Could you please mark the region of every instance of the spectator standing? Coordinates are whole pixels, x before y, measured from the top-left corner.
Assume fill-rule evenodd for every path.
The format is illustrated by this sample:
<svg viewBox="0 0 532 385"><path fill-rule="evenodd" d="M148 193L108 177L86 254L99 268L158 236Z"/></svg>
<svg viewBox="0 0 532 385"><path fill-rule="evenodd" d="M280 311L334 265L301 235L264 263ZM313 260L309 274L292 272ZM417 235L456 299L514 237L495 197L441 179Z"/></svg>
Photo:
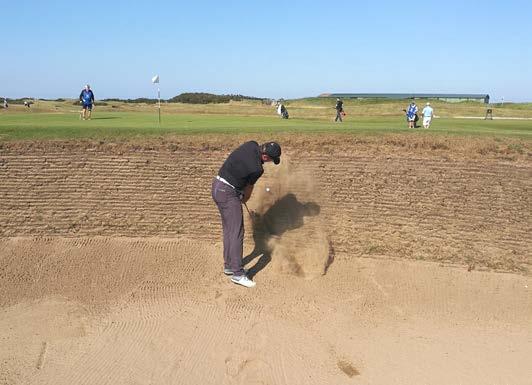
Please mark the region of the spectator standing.
<svg viewBox="0 0 532 385"><path fill-rule="evenodd" d="M82 116L83 120L90 120L93 106L94 102L94 95L92 90L91 89L89 84L87 84L83 90L81 92L79 98L80 102L82 105Z"/></svg>
<svg viewBox="0 0 532 385"><path fill-rule="evenodd" d="M337 98L335 109L336 109L336 115L335 122L342 122L342 116L344 112L343 107L343 101L339 98Z"/></svg>
<svg viewBox="0 0 532 385"><path fill-rule="evenodd" d="M423 117L423 126L426 130L427 129L430 127L433 116L433 109L430 104L428 101L422 111Z"/></svg>

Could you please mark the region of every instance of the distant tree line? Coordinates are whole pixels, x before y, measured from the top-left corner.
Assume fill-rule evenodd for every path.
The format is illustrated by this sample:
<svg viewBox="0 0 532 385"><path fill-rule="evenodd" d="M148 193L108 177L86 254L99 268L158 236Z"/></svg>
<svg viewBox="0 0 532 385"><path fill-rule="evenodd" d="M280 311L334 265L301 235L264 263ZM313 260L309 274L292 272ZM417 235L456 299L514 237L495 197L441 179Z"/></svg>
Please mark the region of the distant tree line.
<svg viewBox="0 0 532 385"><path fill-rule="evenodd" d="M48 101L63 102L66 100L63 98L53 99L49 99L41 98L37 99L32 97L24 97L22 98L18 98L14 99L10 98L7 98L8 104L18 105L22 105L26 102L31 102L32 104L36 101ZM4 97L0 98L0 102L3 102Z"/></svg>
<svg viewBox="0 0 532 385"><path fill-rule="evenodd" d="M228 103L232 101L255 100L269 103L270 99L248 96L237 94L218 95L209 93L183 93L167 100L161 99L162 102L198 104L221 103ZM119 99L119 98L109 98L98 101L97 105L107 105L107 103L118 102L136 104L136 103L155 104L159 101L153 98ZM34 98L26 97L25 98L13 99L7 99L9 104L24 104L25 101L34 100ZM48 101L65 102L64 98L60 98L56 99L39 99L37 100ZM75 99L72 104L75 105L79 104L79 100Z"/></svg>
<svg viewBox="0 0 532 385"><path fill-rule="evenodd" d="M151 104L155 104L159 101L156 99L146 98L126 99L112 98L108 98L110 99L102 99L103 102L113 102L134 103L142 103Z"/></svg>
<svg viewBox="0 0 532 385"><path fill-rule="evenodd" d="M21 105L28 101L32 101L35 99L31 97L23 97L25 98L21 98L13 99L7 98L8 104L19 105ZM3 102L3 98L2 97L1 102Z"/></svg>
<svg viewBox="0 0 532 385"><path fill-rule="evenodd" d="M183 93L168 100L168 102L180 103L197 104L222 103L228 103L231 101L256 100L263 100L263 98L253 97L241 95L237 94L237 95L228 94L230 95L218 95L207 93Z"/></svg>

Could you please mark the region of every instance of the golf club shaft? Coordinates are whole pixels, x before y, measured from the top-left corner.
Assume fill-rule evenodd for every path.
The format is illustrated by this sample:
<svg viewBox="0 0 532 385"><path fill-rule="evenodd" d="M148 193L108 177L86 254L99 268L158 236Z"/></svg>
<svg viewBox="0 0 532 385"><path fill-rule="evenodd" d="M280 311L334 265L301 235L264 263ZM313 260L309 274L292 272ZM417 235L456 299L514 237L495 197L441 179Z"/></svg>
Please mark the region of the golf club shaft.
<svg viewBox="0 0 532 385"><path fill-rule="evenodd" d="M246 203L244 202L243 201L244 206L245 206L248 213L251 219L253 219L253 217Z"/></svg>

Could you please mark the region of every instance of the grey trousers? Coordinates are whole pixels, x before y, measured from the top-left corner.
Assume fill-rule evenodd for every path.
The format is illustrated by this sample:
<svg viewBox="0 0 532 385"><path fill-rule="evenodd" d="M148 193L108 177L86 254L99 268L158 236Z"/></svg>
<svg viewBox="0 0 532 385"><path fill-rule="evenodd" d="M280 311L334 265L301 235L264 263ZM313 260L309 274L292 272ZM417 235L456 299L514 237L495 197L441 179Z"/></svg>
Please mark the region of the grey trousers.
<svg viewBox="0 0 532 385"><path fill-rule="evenodd" d="M337 112L336 116L335 121L339 121L342 122L342 117L341 110L337 110Z"/></svg>
<svg viewBox="0 0 532 385"><path fill-rule="evenodd" d="M236 190L215 178L212 184L212 197L218 208L222 219L223 235L223 246L224 268L230 268L235 276L245 275L242 267L243 247L244 229L242 205L239 193Z"/></svg>

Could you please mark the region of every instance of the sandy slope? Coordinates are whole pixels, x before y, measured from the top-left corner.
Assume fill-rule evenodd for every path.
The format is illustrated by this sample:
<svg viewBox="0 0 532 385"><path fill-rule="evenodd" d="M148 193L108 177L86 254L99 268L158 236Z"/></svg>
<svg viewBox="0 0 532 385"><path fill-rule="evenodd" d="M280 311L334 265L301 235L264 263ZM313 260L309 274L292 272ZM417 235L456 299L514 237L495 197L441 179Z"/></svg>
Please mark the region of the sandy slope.
<svg viewBox="0 0 532 385"><path fill-rule="evenodd" d="M288 193L294 193L298 204L313 203L319 206L321 223L325 228L335 250L354 256L392 257L457 263L477 269L492 269L525 273L532 269L532 151L527 143L510 145L491 139L456 139L407 136L364 138L335 135L291 135L279 138L284 147L281 175L272 176L280 170L269 164L256 189L261 192L267 184L276 192L278 200ZM114 143L80 142L6 143L0 145L0 237L33 236L123 236L134 237L157 236L184 236L209 242L220 238L220 222L210 194L212 179L229 151L238 143L251 138L229 136L205 138L192 136L149 142ZM260 201L255 200L248 206L258 210Z"/></svg>
<svg viewBox="0 0 532 385"><path fill-rule="evenodd" d="M408 262L351 258L347 255L338 255L326 274L310 280L276 270L274 260L256 273L257 288L250 290L231 284L221 272L219 245L181 239L86 238L82 239L48 238L13 238L0 241L0 263L2 308L0 312L0 384L383 384L530 384L532 347L532 278L510 274L471 271L424 262Z"/></svg>

